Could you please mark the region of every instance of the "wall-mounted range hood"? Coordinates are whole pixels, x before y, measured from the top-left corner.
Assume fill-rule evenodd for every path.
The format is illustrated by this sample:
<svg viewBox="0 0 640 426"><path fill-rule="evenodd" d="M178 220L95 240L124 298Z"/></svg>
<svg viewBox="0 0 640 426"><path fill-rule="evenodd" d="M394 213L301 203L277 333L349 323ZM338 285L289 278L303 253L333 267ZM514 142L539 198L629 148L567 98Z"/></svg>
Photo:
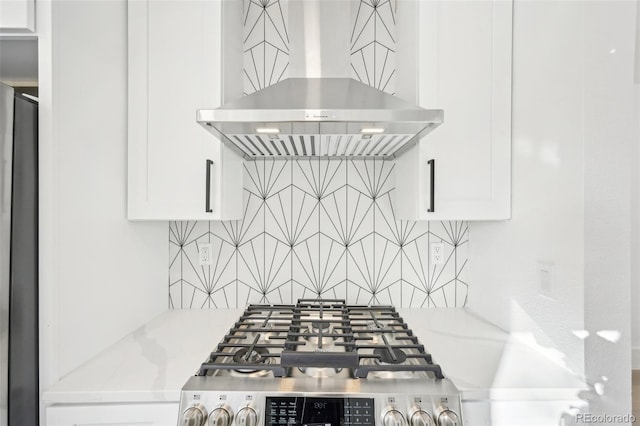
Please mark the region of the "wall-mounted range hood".
<svg viewBox="0 0 640 426"><path fill-rule="evenodd" d="M307 156L392 158L443 121L443 111L424 109L408 103L398 98L349 78L291 78L212 110L198 110L197 121L231 145L247 158Z"/></svg>
<svg viewBox="0 0 640 426"><path fill-rule="evenodd" d="M288 2L290 61L288 67L290 78L243 97L227 102L217 109L197 110L197 121L247 159L305 157L376 158L393 159L443 122L443 111L425 109L350 78L344 78L351 73L350 13L336 13L336 10L345 11L345 1L309 0ZM264 2L265 11L270 2Z"/></svg>

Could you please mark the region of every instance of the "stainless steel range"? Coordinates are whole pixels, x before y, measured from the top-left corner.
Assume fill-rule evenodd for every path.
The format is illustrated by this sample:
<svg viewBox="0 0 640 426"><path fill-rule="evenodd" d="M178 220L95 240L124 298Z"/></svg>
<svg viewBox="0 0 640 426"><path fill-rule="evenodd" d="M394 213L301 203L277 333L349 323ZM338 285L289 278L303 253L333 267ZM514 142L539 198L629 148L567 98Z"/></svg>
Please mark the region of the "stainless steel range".
<svg viewBox="0 0 640 426"><path fill-rule="evenodd" d="M344 300L299 300L296 305L250 305L194 376L182 388L179 425L190 426L277 426L443 426L462 425L459 391L443 374L439 365L433 363L431 356L392 306L347 305Z"/></svg>

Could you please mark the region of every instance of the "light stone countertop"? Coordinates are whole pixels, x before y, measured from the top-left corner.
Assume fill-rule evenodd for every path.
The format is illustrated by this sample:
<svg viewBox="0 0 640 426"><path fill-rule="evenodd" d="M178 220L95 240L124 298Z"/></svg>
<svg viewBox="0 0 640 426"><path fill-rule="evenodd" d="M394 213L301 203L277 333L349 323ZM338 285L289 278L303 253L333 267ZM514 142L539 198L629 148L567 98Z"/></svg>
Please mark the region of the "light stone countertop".
<svg viewBox="0 0 640 426"><path fill-rule="evenodd" d="M220 310L170 310L157 317L66 376L43 393L43 399L47 404L64 403L68 404L138 402L179 402L181 388L190 375L194 375L200 365L240 315L242 310ZM569 400L575 398L580 390L585 388L584 382L566 368L544 355L544 349L503 331L464 309L399 309L400 313L446 374L462 392L462 400Z"/></svg>

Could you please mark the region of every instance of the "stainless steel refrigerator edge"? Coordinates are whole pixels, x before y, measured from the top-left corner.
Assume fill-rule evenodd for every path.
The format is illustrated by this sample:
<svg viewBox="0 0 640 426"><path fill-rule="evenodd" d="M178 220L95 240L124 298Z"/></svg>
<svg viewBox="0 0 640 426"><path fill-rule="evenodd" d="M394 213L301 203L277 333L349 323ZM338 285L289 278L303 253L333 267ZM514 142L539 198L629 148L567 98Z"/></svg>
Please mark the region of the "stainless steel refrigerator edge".
<svg viewBox="0 0 640 426"><path fill-rule="evenodd" d="M0 83L0 156L0 192L0 244L0 425L5 426L7 422L8 380L8 320L9 278L10 226L10 210L11 178L13 127L13 101L14 93L13 89Z"/></svg>
<svg viewBox="0 0 640 426"><path fill-rule="evenodd" d="M38 106L36 101L15 92L13 88L0 83L0 268L0 426L34 426L39 424L38 347L38 203L38 167L37 163L38 125Z"/></svg>

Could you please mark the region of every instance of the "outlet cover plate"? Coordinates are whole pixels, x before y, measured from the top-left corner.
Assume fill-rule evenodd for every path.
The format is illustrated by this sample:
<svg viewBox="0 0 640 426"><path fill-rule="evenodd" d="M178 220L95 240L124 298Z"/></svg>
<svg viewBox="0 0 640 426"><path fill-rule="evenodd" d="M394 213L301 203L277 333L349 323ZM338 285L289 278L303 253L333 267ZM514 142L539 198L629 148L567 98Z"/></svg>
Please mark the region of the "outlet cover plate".
<svg viewBox="0 0 640 426"><path fill-rule="evenodd" d="M432 242L430 245L430 253L431 263L434 265L442 265L445 263L444 242Z"/></svg>
<svg viewBox="0 0 640 426"><path fill-rule="evenodd" d="M198 248L199 252L199 264L203 266L209 265L213 265L213 248L211 243L201 243Z"/></svg>

